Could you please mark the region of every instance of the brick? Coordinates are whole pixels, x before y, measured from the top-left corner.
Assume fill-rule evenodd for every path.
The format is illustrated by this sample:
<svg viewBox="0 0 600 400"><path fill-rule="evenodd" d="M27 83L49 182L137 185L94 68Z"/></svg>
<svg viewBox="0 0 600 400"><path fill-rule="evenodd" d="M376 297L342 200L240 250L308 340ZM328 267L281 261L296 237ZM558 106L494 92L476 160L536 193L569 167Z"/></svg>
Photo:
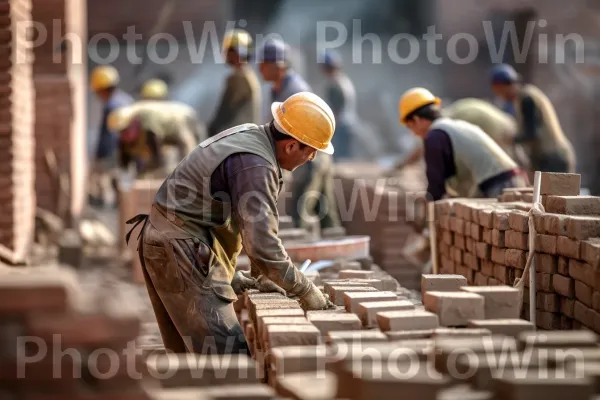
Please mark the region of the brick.
<svg viewBox="0 0 600 400"><path fill-rule="evenodd" d="M506 249L497 247L492 247L491 254L491 260L495 263L503 265L505 264L506 257L505 259L506 252Z"/></svg>
<svg viewBox="0 0 600 400"><path fill-rule="evenodd" d="M460 235L464 235L464 228L465 222L464 220L457 217L450 217L450 230Z"/></svg>
<svg viewBox="0 0 600 400"><path fill-rule="evenodd" d="M558 254L557 253L557 243L556 236L537 234L535 242L536 251L554 255Z"/></svg>
<svg viewBox="0 0 600 400"><path fill-rule="evenodd" d="M384 333L377 329L371 329L373 330L351 331L335 331L329 332L327 340L328 344L337 344L341 343L350 344L379 343L388 341L388 337Z"/></svg>
<svg viewBox="0 0 600 400"><path fill-rule="evenodd" d="M462 257L463 251L458 248L452 248L451 253L452 251L452 258L454 262L458 264L462 264L463 260Z"/></svg>
<svg viewBox="0 0 600 400"><path fill-rule="evenodd" d="M595 268L600 268L600 238L591 238L581 242L581 257L584 261L590 265Z"/></svg>
<svg viewBox="0 0 600 400"><path fill-rule="evenodd" d="M574 318L574 311L575 303L576 301L574 299L564 298L565 297L561 298L561 311L562 313L570 318Z"/></svg>
<svg viewBox="0 0 600 400"><path fill-rule="evenodd" d="M573 215L600 215L600 197L590 196L575 196L548 196L547 203L545 210L550 213Z"/></svg>
<svg viewBox="0 0 600 400"><path fill-rule="evenodd" d="M433 313L425 311L412 311L387 311L377 313L377 320L380 330L384 332L391 331L419 330L436 329L439 325L439 320L437 315Z"/></svg>
<svg viewBox="0 0 600 400"><path fill-rule="evenodd" d="M386 301L397 300L398 296L394 292L388 291L376 291L374 292L348 292L344 294L344 303L346 311L350 313L358 314L359 310L360 304L375 301Z"/></svg>
<svg viewBox="0 0 600 400"><path fill-rule="evenodd" d="M542 219L544 223L545 232L552 235L559 236L567 236L567 222L569 217L564 215L547 213L542 215Z"/></svg>
<svg viewBox="0 0 600 400"><path fill-rule="evenodd" d="M411 330L395 331L391 331L385 332L386 335L389 341L402 341L413 340L428 339L432 337L436 329L428 329L426 330Z"/></svg>
<svg viewBox="0 0 600 400"><path fill-rule="evenodd" d="M270 349L277 347L286 346L309 345L317 345L319 341L320 333L319 329L312 325L270 325L266 327L266 333L268 340L268 345Z"/></svg>
<svg viewBox="0 0 600 400"><path fill-rule="evenodd" d="M475 271L479 270L480 262L478 258L473 254L469 253L465 253L463 256L463 260L465 265L469 268Z"/></svg>
<svg viewBox="0 0 600 400"><path fill-rule="evenodd" d="M422 295L429 291L455 291L459 290L463 286L467 286L467 280L464 276L458 275L445 275L441 274L437 275L433 274L423 274L421 277L421 291Z"/></svg>
<svg viewBox="0 0 600 400"><path fill-rule="evenodd" d="M588 264L575 260L571 259L569 262L569 276L574 279L582 282L586 282L590 283L594 278L594 271L592 267Z"/></svg>
<svg viewBox="0 0 600 400"><path fill-rule="evenodd" d="M451 274L455 272L455 265L453 261L448 258L444 257L440 257L440 261L442 269L445 271L445 274Z"/></svg>
<svg viewBox="0 0 600 400"><path fill-rule="evenodd" d="M381 279L353 279L349 280L343 279L327 279L323 280L324 293L329 293L332 286L351 286L370 287L374 288L378 290L383 290L384 284Z"/></svg>
<svg viewBox="0 0 600 400"><path fill-rule="evenodd" d="M467 279L467 283L471 285L474 281L474 273L475 271L463 265L458 266L457 264L455 273L463 276Z"/></svg>
<svg viewBox="0 0 600 400"><path fill-rule="evenodd" d="M538 292L536 295L536 306L538 310L546 311L549 312L556 313L560 312L561 305L560 302L560 297L556 294L552 293Z"/></svg>
<svg viewBox="0 0 600 400"><path fill-rule="evenodd" d="M493 277L494 275L494 263L491 261L486 260L482 260L481 265L481 270L482 274L488 277Z"/></svg>
<svg viewBox="0 0 600 400"><path fill-rule="evenodd" d="M285 317L279 316L270 316L268 317L262 317L258 322L257 326L255 327L258 339L262 342L267 340L266 333L267 327L273 325L309 325L310 323L308 319L304 316Z"/></svg>
<svg viewBox="0 0 600 400"><path fill-rule="evenodd" d="M600 312L600 292L596 291L594 291L592 295L592 307L595 311Z"/></svg>
<svg viewBox="0 0 600 400"><path fill-rule="evenodd" d="M450 252L450 246L445 243L440 241L438 244L438 250L439 254L449 258Z"/></svg>
<svg viewBox="0 0 600 400"><path fill-rule="evenodd" d="M492 259L491 258L491 245L483 242L477 242L475 245L476 252L476 256L481 259L488 260Z"/></svg>
<svg viewBox="0 0 600 400"><path fill-rule="evenodd" d="M534 258L535 256L535 264L536 272L541 272L551 274L557 273L558 263L558 257L543 253L535 253Z"/></svg>
<svg viewBox="0 0 600 400"><path fill-rule="evenodd" d="M576 300L574 308L574 319L575 319L588 328L592 328L594 324L594 317L593 310L589 308L584 304Z"/></svg>
<svg viewBox="0 0 600 400"><path fill-rule="evenodd" d="M533 217L534 225L536 233L541 234L547 234L546 227L546 219L544 218L545 214L534 214Z"/></svg>
<svg viewBox="0 0 600 400"><path fill-rule="evenodd" d="M535 326L531 322L517 318L509 318L507 319L497 319L475 320L471 320L468 326L470 327L490 330L493 335L500 335L512 337L518 337L523 332L535 330Z"/></svg>
<svg viewBox="0 0 600 400"><path fill-rule="evenodd" d="M556 330L560 329L561 323L561 315L557 313L547 312L548 311L536 310L536 322L538 326L543 329L550 330Z"/></svg>
<svg viewBox="0 0 600 400"><path fill-rule="evenodd" d="M372 327L377 325L377 313L384 311L398 311L411 310L415 308L411 302L407 300L396 300L392 301L381 301L364 303L360 304L359 310L358 314L364 327Z"/></svg>
<svg viewBox="0 0 600 400"><path fill-rule="evenodd" d="M600 217L580 216L571 216L567 221L567 228L568 236L573 239L584 240L594 237L600 236Z"/></svg>
<svg viewBox="0 0 600 400"><path fill-rule="evenodd" d="M465 326L472 319L483 319L485 314L484 299L482 296L473 293L463 292L432 292L425 293L423 301L426 310L437 314L438 316L440 325L445 326Z"/></svg>
<svg viewBox="0 0 600 400"><path fill-rule="evenodd" d="M580 192L581 180L581 175L577 174L563 173L552 173L542 172L540 182L540 195L578 196Z"/></svg>
<svg viewBox="0 0 600 400"><path fill-rule="evenodd" d="M374 272L372 271L356 270L341 270L338 275L340 279L369 279L374 278Z"/></svg>
<svg viewBox="0 0 600 400"><path fill-rule="evenodd" d="M509 278L509 270L506 266L499 264L494 264L494 273L493 277L497 280L503 284L508 284Z"/></svg>
<svg viewBox="0 0 600 400"><path fill-rule="evenodd" d="M474 284L477 286L486 286L488 281L488 277L479 272L476 272L474 278Z"/></svg>
<svg viewBox="0 0 600 400"><path fill-rule="evenodd" d="M505 236L505 231L502 231L495 229L493 231L492 229L491 240L491 244L494 246L502 248L506 247Z"/></svg>
<svg viewBox="0 0 600 400"><path fill-rule="evenodd" d="M553 275L552 274L540 273L536 273L536 290L538 291L542 291L547 292L549 293L553 291L552 284L552 279ZM529 288L529 280L528 278L525 282L525 286Z"/></svg>
<svg viewBox="0 0 600 400"><path fill-rule="evenodd" d="M585 349L585 351L595 350L597 353L597 347L598 335L593 332L585 330L581 330L577 331L559 331L538 333L534 332L527 332L520 335L518 340L521 345L526 346L530 346L534 348L570 348Z"/></svg>
<svg viewBox="0 0 600 400"><path fill-rule="evenodd" d="M492 243L492 229L488 229L484 228L482 232L482 241L491 245Z"/></svg>
<svg viewBox="0 0 600 400"><path fill-rule="evenodd" d="M505 243L506 247L513 249L528 250L529 248L528 244L529 236L528 234L510 230L505 232Z"/></svg>
<svg viewBox="0 0 600 400"><path fill-rule="evenodd" d="M444 230L442 233L442 241L448 245L451 246L453 245L453 233L447 230Z"/></svg>
<svg viewBox="0 0 600 400"><path fill-rule="evenodd" d="M362 326L361 320L356 314L340 313L333 313L331 314L317 314L309 316L308 319L323 335L325 335L332 331L341 331L360 330Z"/></svg>
<svg viewBox="0 0 600 400"><path fill-rule="evenodd" d="M505 231L510 229L509 220L509 216L511 212L510 210L495 210L493 213L493 219L494 229L497 230Z"/></svg>
<svg viewBox="0 0 600 400"><path fill-rule="evenodd" d="M290 298L289 301L279 300L271 300L265 299L265 302L255 303L249 308L251 320L256 321L257 319L256 314L259 310L282 309L301 309L301 308L298 302Z"/></svg>
<svg viewBox="0 0 600 400"><path fill-rule="evenodd" d="M465 247L468 252L472 254L475 254L475 244L474 240L471 238L469 237L465 239Z"/></svg>
<svg viewBox="0 0 600 400"><path fill-rule="evenodd" d="M462 250L466 250L465 236L459 234L455 234L454 237L454 247L455 247Z"/></svg>
<svg viewBox="0 0 600 400"><path fill-rule="evenodd" d="M508 286L484 286L482 287L464 287L460 290L467 292L477 294L483 297L485 301L484 310L484 318L480 319L509 319L518 318L519 314L519 290Z"/></svg>
<svg viewBox="0 0 600 400"><path fill-rule="evenodd" d="M448 215L443 215L438 218L438 222L442 229L446 230L450 230L450 216Z"/></svg>
<svg viewBox="0 0 600 400"><path fill-rule="evenodd" d="M579 259L581 254L580 249L580 241L570 239L564 236L558 236L557 239L557 253L562 256L570 258Z"/></svg>
<svg viewBox="0 0 600 400"><path fill-rule="evenodd" d="M345 299L344 294L348 292L374 292L378 290L372 287L362 286L331 286L329 293L330 300L337 306L345 306Z"/></svg>
<svg viewBox="0 0 600 400"><path fill-rule="evenodd" d="M522 250L509 248L505 253L505 265L513 267L522 270L525 268L528 253ZM537 269L537 263L536 266Z"/></svg>
<svg viewBox="0 0 600 400"><path fill-rule="evenodd" d="M434 363L435 369L439 372L447 374L449 369L453 369L457 358L464 354L475 355L482 355L499 354L504 349L516 346L516 342L514 338L498 336L490 337L451 338L441 338L435 341L433 355L434 353Z"/></svg>
<svg viewBox="0 0 600 400"><path fill-rule="evenodd" d="M593 307L592 296L592 288L584 283L579 281L575 281L574 283L575 295L576 299L580 302L586 305L587 307L591 308Z"/></svg>
<svg viewBox="0 0 600 400"><path fill-rule="evenodd" d="M527 212L515 210L512 210L509 216L509 226L511 230L524 233L528 233L529 231L528 220L529 222L529 215Z"/></svg>
<svg viewBox="0 0 600 400"><path fill-rule="evenodd" d="M569 298L573 298L575 295L575 288L573 279L569 277L560 275L559 274L555 274L552 281L554 290L559 295Z"/></svg>
<svg viewBox="0 0 600 400"><path fill-rule="evenodd" d="M561 324L560 329L563 330L572 330L573 328L573 323L572 319L567 317L564 315L562 315L561 318Z"/></svg>
<svg viewBox="0 0 600 400"><path fill-rule="evenodd" d="M470 234L471 232L471 237L476 241L481 241L483 237L483 229L480 225L473 223L471 225L471 229Z"/></svg>

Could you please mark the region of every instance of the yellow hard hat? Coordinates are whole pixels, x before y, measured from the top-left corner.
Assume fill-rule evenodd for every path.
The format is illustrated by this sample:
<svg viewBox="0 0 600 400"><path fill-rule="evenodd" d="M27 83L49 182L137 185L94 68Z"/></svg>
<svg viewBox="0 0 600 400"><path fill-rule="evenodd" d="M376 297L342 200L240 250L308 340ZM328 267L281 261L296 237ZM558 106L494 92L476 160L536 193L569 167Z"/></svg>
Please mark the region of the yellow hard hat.
<svg viewBox="0 0 600 400"><path fill-rule="evenodd" d="M251 47L253 42L251 37L249 33L244 30L240 29L235 29L225 33L222 45L223 51L233 48L239 51L247 51Z"/></svg>
<svg viewBox="0 0 600 400"><path fill-rule="evenodd" d="M128 127L134 114L132 106L124 106L111 111L107 117L107 127L109 131L117 133L123 130Z"/></svg>
<svg viewBox="0 0 600 400"><path fill-rule="evenodd" d="M333 113L329 106L318 96L309 92L301 92L291 96L283 102L276 102L271 105L271 111L276 127L284 133L311 147L328 154L333 154L334 150L331 140L335 130L335 118Z"/></svg>
<svg viewBox="0 0 600 400"><path fill-rule="evenodd" d="M118 71L114 67L106 65L96 67L92 72L90 79L90 86L95 92L117 86L120 81L120 77Z"/></svg>
<svg viewBox="0 0 600 400"><path fill-rule="evenodd" d="M441 99L435 96L428 90L424 88L414 88L405 92L402 96L399 102L399 107L400 123L405 124L406 117L407 117L412 113L420 108L430 104L441 105Z"/></svg>
<svg viewBox="0 0 600 400"><path fill-rule="evenodd" d="M168 97L168 88L167 84L163 80L157 79L151 79L144 83L140 92L141 98L146 99L164 99Z"/></svg>

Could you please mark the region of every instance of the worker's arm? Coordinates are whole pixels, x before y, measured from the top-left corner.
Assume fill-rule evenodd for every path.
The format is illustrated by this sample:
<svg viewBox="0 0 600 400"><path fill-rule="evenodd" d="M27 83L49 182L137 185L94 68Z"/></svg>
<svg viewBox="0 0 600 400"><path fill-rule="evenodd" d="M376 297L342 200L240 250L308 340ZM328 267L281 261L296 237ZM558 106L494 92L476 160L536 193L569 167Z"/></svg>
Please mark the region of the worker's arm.
<svg viewBox="0 0 600 400"><path fill-rule="evenodd" d="M261 158L257 156L248 154L244 157L236 156L237 168L230 168L227 176L231 199L233 222L239 227L242 237L242 244L253 265L257 266L263 274L282 288L290 295L304 296L311 288L310 282L292 263L284 249L281 241L278 237L278 215L276 201L279 190L279 181L274 168Z"/></svg>
<svg viewBox="0 0 600 400"><path fill-rule="evenodd" d="M434 201L441 199L446 192L445 185L446 180L454 175L456 171L454 160L452 145L451 141L447 133L441 130L432 130L427 136L424 142L424 151L426 166L426 173L428 180L428 187L427 191Z"/></svg>
<svg viewBox="0 0 600 400"><path fill-rule="evenodd" d="M335 117L338 118L343 109L345 102L345 97L342 88L338 85L331 85L327 90L327 103L330 107Z"/></svg>
<svg viewBox="0 0 600 400"><path fill-rule="evenodd" d="M223 94L215 116L210 124L208 128L208 133L210 137L220 133L228 122L234 119L235 114L239 108L245 103L251 100L251 91L249 86L242 76L233 74L227 78L225 90Z"/></svg>
<svg viewBox="0 0 600 400"><path fill-rule="evenodd" d="M537 136L537 120L536 116L537 108L532 98L528 96L522 99L521 106L521 110L523 123L522 128L522 132L520 132L519 136L515 137L515 143L523 143L528 142L534 140Z"/></svg>

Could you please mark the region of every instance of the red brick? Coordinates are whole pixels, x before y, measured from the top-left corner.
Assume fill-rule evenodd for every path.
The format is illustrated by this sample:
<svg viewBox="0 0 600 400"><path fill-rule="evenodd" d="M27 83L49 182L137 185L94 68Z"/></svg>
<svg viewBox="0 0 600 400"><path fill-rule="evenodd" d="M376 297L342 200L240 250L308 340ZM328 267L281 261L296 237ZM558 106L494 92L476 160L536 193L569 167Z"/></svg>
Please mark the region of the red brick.
<svg viewBox="0 0 600 400"><path fill-rule="evenodd" d="M503 282L500 281L493 277L490 277L488 281L488 285L492 286L496 286L503 285Z"/></svg>
<svg viewBox="0 0 600 400"><path fill-rule="evenodd" d="M560 297L556 294L552 293L538 292L536 295L536 305L537 309L544 311L556 313L560 312L561 305L560 302Z"/></svg>
<svg viewBox="0 0 600 400"><path fill-rule="evenodd" d="M509 282L509 270L506 266L498 264L494 264L494 278L501 282L501 283L506 284Z"/></svg>
<svg viewBox="0 0 600 400"><path fill-rule="evenodd" d="M482 232L482 241L491 245L492 243L492 229L488 229L484 228Z"/></svg>
<svg viewBox="0 0 600 400"><path fill-rule="evenodd" d="M488 277L484 275L480 272L476 272L474 276L475 285L478 286L487 286L488 281Z"/></svg>
<svg viewBox="0 0 600 400"><path fill-rule="evenodd" d="M536 322L538 326L544 329L549 330L556 330L560 329L561 323L561 316L560 314L543 311L538 310L536 313Z"/></svg>
<svg viewBox="0 0 600 400"><path fill-rule="evenodd" d="M360 330L362 327L362 323L360 319L356 314L346 313L331 313L329 314L316 314L308 316L308 320L317 328L318 328L322 335L326 335L330 332L335 331L339 331Z"/></svg>
<svg viewBox="0 0 600 400"><path fill-rule="evenodd" d="M506 247L505 242L505 231L502 231L494 229L495 230L492 230L491 244L494 246L502 248Z"/></svg>
<svg viewBox="0 0 600 400"><path fill-rule="evenodd" d="M522 250L517 249L507 248L505 255L505 265L513 267L522 270L525 268L528 253Z"/></svg>
<svg viewBox="0 0 600 400"><path fill-rule="evenodd" d="M552 279L554 291L558 294L565 297L572 298L575 296L575 285L573 279L569 277L563 276L559 274L555 274Z"/></svg>
<svg viewBox="0 0 600 400"><path fill-rule="evenodd" d="M505 232L506 247L513 249L528 250L529 246L528 247L529 234L510 230Z"/></svg>
<svg viewBox="0 0 600 400"><path fill-rule="evenodd" d="M593 328L594 324L594 315L592 310L582 303L576 300L574 307L574 319L575 319L585 326L589 328Z"/></svg>
<svg viewBox="0 0 600 400"><path fill-rule="evenodd" d="M561 312L565 315L570 318L574 318L574 309L576 300L575 299L563 298L565 297L561 298Z"/></svg>
<svg viewBox="0 0 600 400"><path fill-rule="evenodd" d="M475 244L476 255L478 258L487 260L491 259L491 245L483 242L479 242Z"/></svg>
<svg viewBox="0 0 600 400"><path fill-rule="evenodd" d="M581 258L587 263L595 268L600 268L600 238L591 238L581 243Z"/></svg>
<svg viewBox="0 0 600 400"><path fill-rule="evenodd" d="M446 274L450 274L454 273L455 269L455 264L451 259L444 257L440 257L440 260L441 266L444 270Z"/></svg>
<svg viewBox="0 0 600 400"><path fill-rule="evenodd" d="M448 215L443 215L439 217L438 222L439 220L439 225L445 230L450 230L450 216Z"/></svg>
<svg viewBox="0 0 600 400"><path fill-rule="evenodd" d="M457 248L452 248L451 250L452 254L452 258L454 262L458 264L462 264L463 260L462 259L462 250L461 250Z"/></svg>
<svg viewBox="0 0 600 400"><path fill-rule="evenodd" d="M482 260L481 265L481 270L482 274L483 274L489 278L494 276L494 263L490 260Z"/></svg>
<svg viewBox="0 0 600 400"><path fill-rule="evenodd" d="M569 276L578 281L588 284L596 290L600 290L600 272L591 267L589 264L583 263L573 259L569 260Z"/></svg>
<svg viewBox="0 0 600 400"><path fill-rule="evenodd" d="M319 341L320 333L319 329L312 325L270 325L265 327L269 348L273 348L283 346L310 345L317 345Z"/></svg>
<svg viewBox="0 0 600 400"><path fill-rule="evenodd" d="M481 209L483 210L479 210L478 217L479 221L479 225L483 226L483 227L488 229L492 229L494 225L493 222L493 211L495 210L489 209Z"/></svg>
<svg viewBox="0 0 600 400"><path fill-rule="evenodd" d="M492 247L491 254L491 260L495 263L503 265L505 264L506 260L505 253L506 255L506 249L497 247Z"/></svg>
<svg viewBox="0 0 600 400"><path fill-rule="evenodd" d="M546 221L544 218L544 214L536 214L533 216L535 231L539 234L547 234L546 227Z"/></svg>
<svg viewBox="0 0 600 400"><path fill-rule="evenodd" d="M552 274L540 273L536 273L536 290L539 291L547 292L549 293L553 291L552 282ZM528 278L525 282L525 286L529 288L529 280Z"/></svg>
<svg viewBox="0 0 600 400"><path fill-rule="evenodd" d="M551 213L573 215L600 215L600 197L590 196L576 196L548 196L547 203L545 210Z"/></svg>
<svg viewBox="0 0 600 400"><path fill-rule="evenodd" d="M573 323L572 319L564 315L562 315L561 318L561 324L560 329L563 330L572 330L573 328Z"/></svg>
<svg viewBox="0 0 600 400"><path fill-rule="evenodd" d="M440 255L447 257L449 257L450 253L450 246L445 243L440 241L438 244L438 250Z"/></svg>
<svg viewBox="0 0 600 400"><path fill-rule="evenodd" d="M398 296L394 292L388 291L377 291L373 292L348 292L344 294L344 298L345 308L347 312L357 314L360 306L360 304L369 302L378 301L386 301L397 300Z"/></svg>
<svg viewBox="0 0 600 400"><path fill-rule="evenodd" d="M376 277L373 275L375 275L373 271L357 270L341 270L338 275L339 279L370 279Z"/></svg>
<svg viewBox="0 0 600 400"><path fill-rule="evenodd" d="M508 230L510 229L509 222L509 216L511 211L507 210L497 210L493 212L493 219L494 229L503 231Z"/></svg>
<svg viewBox="0 0 600 400"><path fill-rule="evenodd" d="M547 195L575 196L580 193L581 175L577 174L559 173L552 173L542 172L540 182L540 195Z"/></svg>
<svg viewBox="0 0 600 400"><path fill-rule="evenodd" d="M556 214L543 214L542 219L544 224L544 228L547 234L558 236L566 236L567 234L566 224L569 217L564 215Z"/></svg>
<svg viewBox="0 0 600 400"><path fill-rule="evenodd" d="M557 272L562 275L567 276L569 276L569 261L567 258L563 257L558 257Z"/></svg>
<svg viewBox="0 0 600 400"><path fill-rule="evenodd" d="M587 307L591 308L593 307L592 296L592 288L584 283L579 281L574 281L575 295L576 299L580 302L586 305Z"/></svg>
<svg viewBox="0 0 600 400"><path fill-rule="evenodd" d="M464 250L466 249L465 238L464 236L459 234L455 234L454 237L454 247L458 248L459 249Z"/></svg>
<svg viewBox="0 0 600 400"><path fill-rule="evenodd" d="M450 230L461 235L464 235L464 225L465 221L464 220L457 217L450 217Z"/></svg>
<svg viewBox="0 0 600 400"><path fill-rule="evenodd" d="M515 210L512 210L509 216L509 225L510 229L518 232L527 233L529 232L529 228L528 224L529 220L529 215L527 212Z"/></svg>
<svg viewBox="0 0 600 400"><path fill-rule="evenodd" d="M448 245L451 246L453 245L453 233L449 231L445 230L442 233L442 241Z"/></svg>
<svg viewBox="0 0 600 400"><path fill-rule="evenodd" d="M580 216L572 216L567 221L567 228L568 236L573 239L586 240L592 237L596 237L600 236L600 217Z"/></svg>
<svg viewBox="0 0 600 400"><path fill-rule="evenodd" d="M535 246L537 251L549 254L555 255L557 251L556 247L556 236L552 236L548 235L538 234L536 237Z"/></svg>
<svg viewBox="0 0 600 400"><path fill-rule="evenodd" d="M570 258L579 259L580 257L580 243L582 242L576 240L570 239L564 236L558 236L557 239L557 254Z"/></svg>
<svg viewBox="0 0 600 400"><path fill-rule="evenodd" d="M466 250L470 253L474 255L475 253L475 244L474 240L470 237L466 237L465 240L465 244Z"/></svg>
<svg viewBox="0 0 600 400"><path fill-rule="evenodd" d="M480 225L473 223L471 225L471 230L470 232L473 239L478 242L482 240L483 236L483 229Z"/></svg>
<svg viewBox="0 0 600 400"><path fill-rule="evenodd" d="M464 263L468 268L469 268L476 271L479 270L480 264L480 260L474 255L470 253L466 253L463 255Z"/></svg>
<svg viewBox="0 0 600 400"><path fill-rule="evenodd" d="M596 291L594 291L592 295L592 307L595 311L600 312L600 292Z"/></svg>
<svg viewBox="0 0 600 400"><path fill-rule="evenodd" d="M535 253L536 272L540 272L552 274L557 273L558 257L543 253Z"/></svg>

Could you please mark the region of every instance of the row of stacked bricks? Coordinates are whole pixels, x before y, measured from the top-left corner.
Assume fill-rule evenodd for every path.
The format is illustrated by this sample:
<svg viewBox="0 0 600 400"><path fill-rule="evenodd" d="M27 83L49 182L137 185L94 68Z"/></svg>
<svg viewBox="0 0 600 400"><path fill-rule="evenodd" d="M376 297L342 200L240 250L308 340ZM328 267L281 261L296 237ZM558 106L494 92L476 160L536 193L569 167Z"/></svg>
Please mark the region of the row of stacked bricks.
<svg viewBox="0 0 600 400"><path fill-rule="evenodd" d="M535 248L536 288L536 320L538 327L545 329L569 329L586 327L600 333L600 275L598 271L600 252L600 197L579 195L581 178L579 174L564 174L542 173L540 183L541 203L545 212L531 212L535 232L532 236ZM507 189L500 197L500 201L479 199L444 200L436 203L436 224L439 267L441 273L464 275L469 284L480 286L505 284L513 286L517 278L521 278L529 255L530 215L532 204L524 201L532 198L532 188ZM523 317L529 319L529 278L525 282Z"/></svg>

